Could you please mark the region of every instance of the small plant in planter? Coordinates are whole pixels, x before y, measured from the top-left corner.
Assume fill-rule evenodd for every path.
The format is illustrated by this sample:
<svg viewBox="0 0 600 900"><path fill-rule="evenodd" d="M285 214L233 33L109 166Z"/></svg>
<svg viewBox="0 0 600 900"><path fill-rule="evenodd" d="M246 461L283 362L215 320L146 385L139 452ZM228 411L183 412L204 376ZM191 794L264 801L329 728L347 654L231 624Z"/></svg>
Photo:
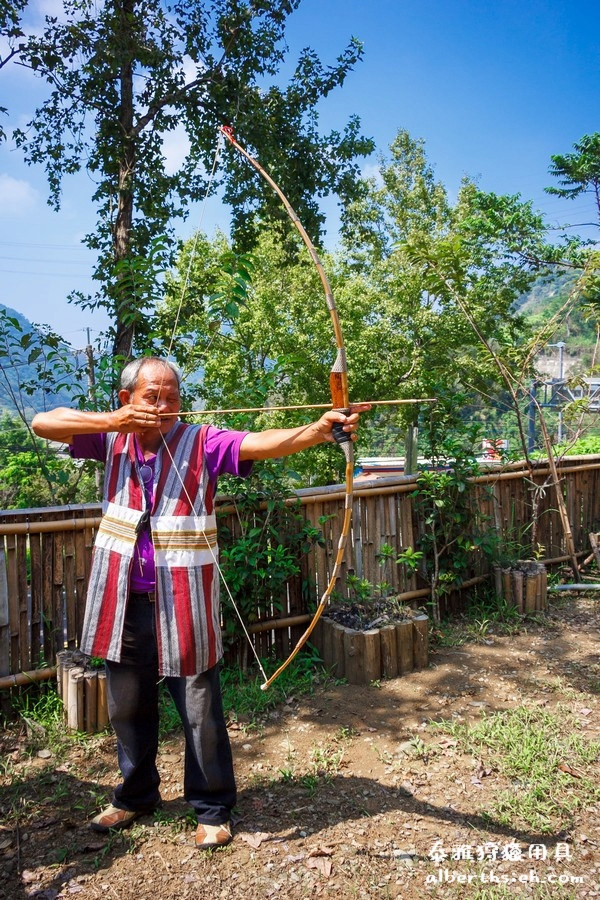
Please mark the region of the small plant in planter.
<svg viewBox="0 0 600 900"><path fill-rule="evenodd" d="M383 581L376 585L365 579L349 574L346 581L350 596L346 599L338 596L335 603L328 612L328 617L341 624L357 630L366 630L405 620L413 611L400 601L394 588L389 582ZM383 544L378 554L379 565L382 569L389 564L403 565L412 573L416 571L423 554L409 547L397 553L391 545Z"/></svg>
<svg viewBox="0 0 600 900"><path fill-rule="evenodd" d="M415 611L401 602L391 585L385 581L375 586L366 579L348 575L347 582L351 595L347 600L340 599L321 620L315 643L326 665L332 668L338 676L344 676L350 683L365 684L376 682L382 677L394 677L426 666L428 658L428 619L426 615ZM398 554L388 545L384 545L379 552L379 562L382 567L391 562L406 565L414 572L423 554L409 547Z"/></svg>

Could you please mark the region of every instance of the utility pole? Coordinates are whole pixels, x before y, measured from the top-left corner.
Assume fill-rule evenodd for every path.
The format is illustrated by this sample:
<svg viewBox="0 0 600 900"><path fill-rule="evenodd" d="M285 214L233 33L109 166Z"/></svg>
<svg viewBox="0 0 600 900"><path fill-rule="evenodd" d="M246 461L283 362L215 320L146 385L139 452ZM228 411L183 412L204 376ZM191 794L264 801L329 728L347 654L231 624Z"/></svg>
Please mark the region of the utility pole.
<svg viewBox="0 0 600 900"><path fill-rule="evenodd" d="M86 328L87 340L87 345L85 350L87 359L88 393L91 408L96 411L96 385L95 378L94 357L93 348L91 344L90 332L90 328ZM96 489L99 497L102 497L102 479L100 470L97 465L95 468L95 479Z"/></svg>
<svg viewBox="0 0 600 900"><path fill-rule="evenodd" d="M555 344L550 344L547 346L559 348L559 370L558 381L562 383L564 371L563 369L564 357L564 351L566 344L564 341L560 341ZM562 443L563 433L563 415L562 406L560 404L558 414L557 440L559 444Z"/></svg>
<svg viewBox="0 0 600 900"><path fill-rule="evenodd" d="M96 409L96 401L95 378L94 361L93 348L91 344L90 333L90 329L86 327L87 341L87 345L85 350L87 358L88 391L88 395L91 405L94 410Z"/></svg>
<svg viewBox="0 0 600 900"><path fill-rule="evenodd" d="M531 454L535 449L536 443L536 401L538 382L539 381L535 380L531 383L529 394L528 423L528 450Z"/></svg>

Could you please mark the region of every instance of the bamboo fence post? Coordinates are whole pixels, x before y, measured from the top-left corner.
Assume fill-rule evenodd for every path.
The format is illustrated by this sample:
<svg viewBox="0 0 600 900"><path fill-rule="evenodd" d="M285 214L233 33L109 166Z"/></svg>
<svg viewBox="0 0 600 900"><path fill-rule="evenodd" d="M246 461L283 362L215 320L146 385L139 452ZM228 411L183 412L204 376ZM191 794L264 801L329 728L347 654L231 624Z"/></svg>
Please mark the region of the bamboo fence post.
<svg viewBox="0 0 600 900"><path fill-rule="evenodd" d="M68 670L67 719L67 725L70 730L82 730L84 702L84 671L82 667L74 666Z"/></svg>
<svg viewBox="0 0 600 900"><path fill-rule="evenodd" d="M511 568L502 568L502 578L503 594L505 601L509 604L513 602L512 587Z"/></svg>
<svg viewBox="0 0 600 900"><path fill-rule="evenodd" d="M66 696L63 685L63 675L65 666L71 661L71 652L64 650L58 652L56 655L57 681L57 688L58 696L66 703Z"/></svg>
<svg viewBox="0 0 600 900"><path fill-rule="evenodd" d="M539 415L539 419L548 458L548 463L551 473L564 536L566 548L576 581L580 579L579 569L571 526L567 512L565 500L563 495L550 439L545 421L543 415Z"/></svg>
<svg viewBox="0 0 600 900"><path fill-rule="evenodd" d="M512 602L516 607L518 611L522 614L524 610L524 573L518 569L513 569L511 577L512 598Z"/></svg>
<svg viewBox="0 0 600 900"><path fill-rule="evenodd" d="M10 675L10 626L9 603L8 586L5 553L3 547L0 547L0 676Z"/></svg>
<svg viewBox="0 0 600 900"><path fill-rule="evenodd" d="M525 572L525 587L524 610L527 614L532 613L536 611L536 602L538 582L537 574L529 572Z"/></svg>
<svg viewBox="0 0 600 900"><path fill-rule="evenodd" d="M495 593L498 598L502 598L504 595L503 589L502 568L498 565L494 565L493 568L494 585Z"/></svg>
<svg viewBox="0 0 600 900"><path fill-rule="evenodd" d="M97 708L98 686L98 672L95 670L85 671L84 678L84 721L80 730L84 730L89 734L95 733L97 729Z"/></svg>
<svg viewBox="0 0 600 900"><path fill-rule="evenodd" d="M106 683L106 671L100 670L97 677L97 726L98 730L102 730L106 728L109 722L107 694Z"/></svg>

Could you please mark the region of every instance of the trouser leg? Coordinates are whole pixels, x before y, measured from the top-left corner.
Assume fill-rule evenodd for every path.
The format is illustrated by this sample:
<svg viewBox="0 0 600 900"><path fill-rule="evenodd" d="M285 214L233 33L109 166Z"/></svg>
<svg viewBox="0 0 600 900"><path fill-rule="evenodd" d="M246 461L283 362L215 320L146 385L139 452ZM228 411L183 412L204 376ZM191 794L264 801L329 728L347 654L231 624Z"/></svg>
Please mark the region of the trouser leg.
<svg viewBox="0 0 600 900"><path fill-rule="evenodd" d="M195 810L198 821L204 824L220 824L229 820L236 801L236 789L231 748L223 712L219 676L219 665L201 674L183 678L167 678L167 684L182 720L186 742L184 788L185 798Z"/></svg>
<svg viewBox="0 0 600 900"><path fill-rule="evenodd" d="M156 765L159 726L158 707L158 667L154 621L154 606L147 602L129 601L124 628L121 663L106 661L107 679L107 696L110 720L117 738L118 761L123 780L115 790L113 802L116 807L134 811L153 810L160 801L159 787L160 779Z"/></svg>

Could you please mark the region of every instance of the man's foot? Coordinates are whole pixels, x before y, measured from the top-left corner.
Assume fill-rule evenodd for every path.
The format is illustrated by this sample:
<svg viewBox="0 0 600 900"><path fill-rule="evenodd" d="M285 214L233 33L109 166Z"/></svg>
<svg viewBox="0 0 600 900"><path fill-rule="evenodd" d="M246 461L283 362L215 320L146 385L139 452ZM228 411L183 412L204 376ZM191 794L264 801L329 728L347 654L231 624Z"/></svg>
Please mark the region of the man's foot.
<svg viewBox="0 0 600 900"><path fill-rule="evenodd" d="M143 812L126 810L115 807L111 804L94 818L90 821L90 826L94 831L105 832L127 828L133 823L135 819L144 814Z"/></svg>
<svg viewBox="0 0 600 900"><path fill-rule="evenodd" d="M218 825L214 825L202 823L198 823L195 839L196 848L203 850L213 850L227 846L232 840L231 822L227 822Z"/></svg>

